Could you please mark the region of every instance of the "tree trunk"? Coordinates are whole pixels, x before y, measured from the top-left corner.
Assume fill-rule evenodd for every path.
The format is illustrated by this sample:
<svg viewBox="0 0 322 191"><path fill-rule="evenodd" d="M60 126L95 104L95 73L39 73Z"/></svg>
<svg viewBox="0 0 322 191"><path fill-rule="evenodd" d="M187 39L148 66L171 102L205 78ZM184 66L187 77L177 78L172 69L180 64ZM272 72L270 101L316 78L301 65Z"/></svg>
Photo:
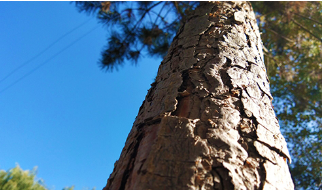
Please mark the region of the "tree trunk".
<svg viewBox="0 0 322 191"><path fill-rule="evenodd" d="M290 159L285 140L280 132L278 121L272 107L272 97L270 93L268 80L265 69L260 36L253 11L249 2L203 2L181 27L173 41L167 55L159 67L158 74L141 107L124 147L119 160L115 163L115 167L104 189L265 189L294 189L287 163Z"/></svg>

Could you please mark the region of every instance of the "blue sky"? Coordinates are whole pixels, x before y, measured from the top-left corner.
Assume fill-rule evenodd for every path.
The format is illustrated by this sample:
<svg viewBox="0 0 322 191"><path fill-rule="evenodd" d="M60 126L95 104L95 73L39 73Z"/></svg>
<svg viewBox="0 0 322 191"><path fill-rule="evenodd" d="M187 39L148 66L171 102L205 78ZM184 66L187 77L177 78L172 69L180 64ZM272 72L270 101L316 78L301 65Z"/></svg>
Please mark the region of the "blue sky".
<svg viewBox="0 0 322 191"><path fill-rule="evenodd" d="M67 2L0 2L0 118L0 169L7 170L14 167L17 162L25 170L38 166L37 178L43 178L48 189L61 189L66 186L75 185L75 189L102 189L114 167L114 162L118 159L134 120L149 88L157 72L161 59L145 57L138 62L138 67L128 63L118 71L111 73L104 72L97 66L101 51L106 43L108 32L93 17L77 11L74 4ZM41 55L25 65L3 81L1 80L17 68L40 53L59 38L86 21L92 19L79 28L67 35ZM24 78L11 86L22 77ZM83 35L96 28L87 35Z"/></svg>

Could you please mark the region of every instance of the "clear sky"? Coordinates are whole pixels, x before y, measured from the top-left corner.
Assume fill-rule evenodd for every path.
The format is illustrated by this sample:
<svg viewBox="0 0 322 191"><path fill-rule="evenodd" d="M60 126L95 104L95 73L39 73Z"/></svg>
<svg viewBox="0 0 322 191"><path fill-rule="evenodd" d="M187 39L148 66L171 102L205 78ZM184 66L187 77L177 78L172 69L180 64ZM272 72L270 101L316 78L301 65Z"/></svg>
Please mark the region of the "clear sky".
<svg viewBox="0 0 322 191"><path fill-rule="evenodd" d="M128 62L118 71L111 73L100 70L98 63L101 51L106 43L108 34L106 29L98 23L94 17L77 11L75 5L68 2L0 2L0 169L7 170L14 167L18 163L25 170L38 166L37 178L43 178L48 189L61 189L66 186L75 185L75 189L102 189L114 167L114 162L118 159L134 120L150 86L157 72L161 59L151 58L147 56L139 61L137 67ZM2 81L7 75L23 64L24 66ZM82 26L69 33L73 29L85 22Z"/></svg>

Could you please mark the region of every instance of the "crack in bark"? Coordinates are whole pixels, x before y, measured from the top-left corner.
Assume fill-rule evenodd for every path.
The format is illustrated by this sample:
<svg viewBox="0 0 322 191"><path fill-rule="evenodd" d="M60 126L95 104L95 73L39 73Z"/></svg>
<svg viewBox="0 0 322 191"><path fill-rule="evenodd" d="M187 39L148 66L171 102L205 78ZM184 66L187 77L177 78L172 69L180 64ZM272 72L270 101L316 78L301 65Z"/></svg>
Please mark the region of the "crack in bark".
<svg viewBox="0 0 322 191"><path fill-rule="evenodd" d="M273 98L270 94L266 93L267 92L263 90L260 85L256 82L257 85L261 91L265 94L272 100Z"/></svg>
<svg viewBox="0 0 322 191"><path fill-rule="evenodd" d="M143 138L143 132L139 132L139 135L138 135L136 144L134 145L133 152L131 154L131 160L128 164L122 178L120 188L118 189L122 190L125 190L128 179L132 172L134 167L134 163L136 158L138 149L141 141Z"/></svg>
<svg viewBox="0 0 322 191"><path fill-rule="evenodd" d="M278 154L284 158L289 158L289 156L288 156L282 152L283 151L275 147L271 146L271 145L259 140L255 140L257 141L271 149L271 150L276 152ZM277 165L277 163L270 161L271 162L276 165Z"/></svg>
<svg viewBox="0 0 322 191"><path fill-rule="evenodd" d="M263 190L266 179L266 171L264 166L264 162L266 161L262 162L259 163L260 167L260 171L263 172L260 176L260 178L261 182L260 180L259 190Z"/></svg>
<svg viewBox="0 0 322 191"><path fill-rule="evenodd" d="M220 188L219 186L218 190L223 190L224 188L223 182L223 178L222 177L216 169L217 168L212 168L212 171L216 173L218 176L219 177L220 181L219 184L220 182ZM214 186L216 189L216 183L218 182L214 182ZM216 176L215 176L213 173L213 177L216 177L218 177Z"/></svg>

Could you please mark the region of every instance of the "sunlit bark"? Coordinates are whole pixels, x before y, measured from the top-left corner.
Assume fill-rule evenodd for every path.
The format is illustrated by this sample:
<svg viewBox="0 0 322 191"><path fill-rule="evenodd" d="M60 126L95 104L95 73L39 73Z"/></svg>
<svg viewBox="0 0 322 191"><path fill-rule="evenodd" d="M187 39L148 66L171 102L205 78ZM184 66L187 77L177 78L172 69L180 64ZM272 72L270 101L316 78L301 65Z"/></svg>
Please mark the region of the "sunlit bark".
<svg viewBox="0 0 322 191"><path fill-rule="evenodd" d="M151 87L141 107L124 147L119 160L115 163L115 167L104 189L280 189L293 189L293 185L287 164L290 159L289 154L271 103L272 98L264 64L260 36L253 11L250 4L246 2L203 2L181 27L173 41L167 55L161 63L156 80Z"/></svg>

